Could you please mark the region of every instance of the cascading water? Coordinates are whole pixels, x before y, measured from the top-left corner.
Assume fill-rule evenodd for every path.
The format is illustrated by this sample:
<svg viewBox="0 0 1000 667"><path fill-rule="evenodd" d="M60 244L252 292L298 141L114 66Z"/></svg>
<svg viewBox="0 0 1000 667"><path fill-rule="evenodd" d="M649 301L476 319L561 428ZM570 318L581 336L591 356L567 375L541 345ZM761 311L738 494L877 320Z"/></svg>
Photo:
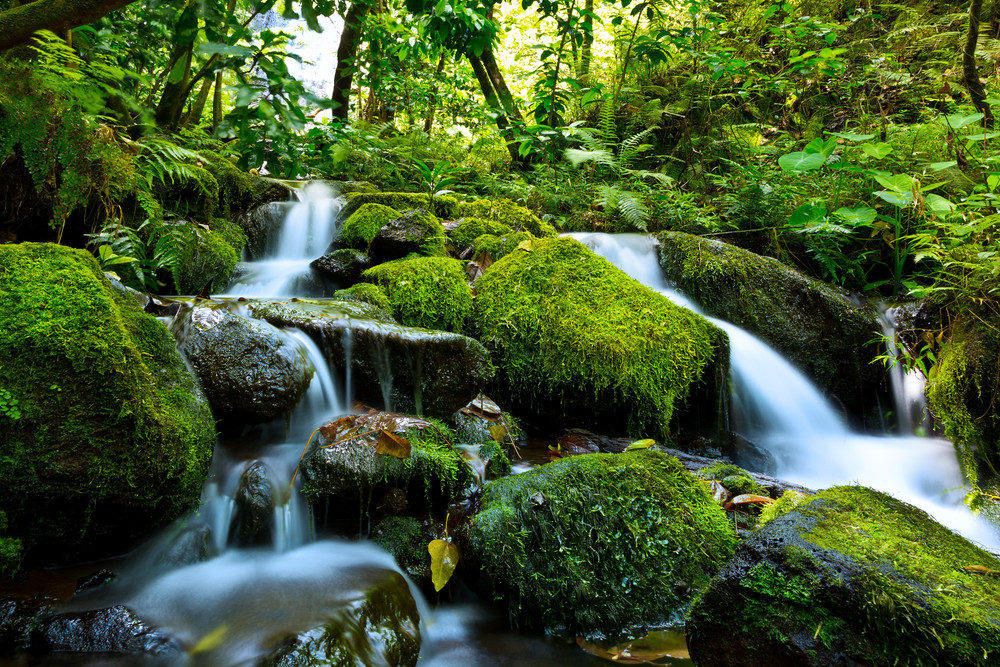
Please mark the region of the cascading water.
<svg viewBox="0 0 1000 667"><path fill-rule="evenodd" d="M853 433L816 388L803 375L775 351L749 333L725 321L710 317L706 318L728 333L730 339L734 429L771 452L778 463L777 476L813 488L856 483L879 489L926 510L939 521L989 549L1000 552L1000 540L993 525L968 511L963 504L965 481L951 443L943 439L912 437L877 437ZM699 313L699 309L669 285L659 263L653 238L636 234L611 235L597 234L570 234L637 280L683 306Z"/></svg>

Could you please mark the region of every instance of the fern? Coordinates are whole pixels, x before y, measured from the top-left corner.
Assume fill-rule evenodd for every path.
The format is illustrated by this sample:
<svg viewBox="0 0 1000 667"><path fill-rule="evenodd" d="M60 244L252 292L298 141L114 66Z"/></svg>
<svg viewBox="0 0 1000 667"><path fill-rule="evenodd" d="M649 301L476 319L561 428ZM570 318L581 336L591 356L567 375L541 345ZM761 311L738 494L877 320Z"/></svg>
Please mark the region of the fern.
<svg viewBox="0 0 1000 667"><path fill-rule="evenodd" d="M618 202L619 209L623 217L634 227L638 230L644 232L648 232L648 222L650 218L650 213L648 208L637 193L629 191L625 191L620 194Z"/></svg>
<svg viewBox="0 0 1000 667"><path fill-rule="evenodd" d="M166 139L150 137L135 145L140 149L136 162L144 174L150 186L156 179L165 185L191 180L197 183L199 188L207 196L211 196L211 192L207 189L199 175L190 163L197 163L202 159L197 152L179 146Z"/></svg>

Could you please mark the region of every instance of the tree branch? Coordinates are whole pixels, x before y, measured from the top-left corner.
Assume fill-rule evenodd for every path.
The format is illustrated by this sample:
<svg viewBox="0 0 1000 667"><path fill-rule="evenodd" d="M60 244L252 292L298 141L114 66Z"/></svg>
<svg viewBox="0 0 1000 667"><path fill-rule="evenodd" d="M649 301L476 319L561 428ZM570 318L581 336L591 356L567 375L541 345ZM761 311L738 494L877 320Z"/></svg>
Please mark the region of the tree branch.
<svg viewBox="0 0 1000 667"><path fill-rule="evenodd" d="M0 51L28 42L34 33L40 30L48 30L60 34L79 26L91 23L111 12L131 4L135 0L36 0L0 13Z"/></svg>

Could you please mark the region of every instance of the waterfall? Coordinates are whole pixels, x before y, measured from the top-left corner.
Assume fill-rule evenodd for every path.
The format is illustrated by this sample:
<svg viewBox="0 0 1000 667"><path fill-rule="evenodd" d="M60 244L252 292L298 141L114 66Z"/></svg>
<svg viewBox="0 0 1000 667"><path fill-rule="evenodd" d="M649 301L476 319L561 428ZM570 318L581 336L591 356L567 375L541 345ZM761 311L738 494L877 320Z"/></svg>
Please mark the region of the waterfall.
<svg viewBox="0 0 1000 667"><path fill-rule="evenodd" d="M952 529L994 551L1000 551L1000 540L994 527L964 507L965 481L951 443L944 439L915 437L908 435L876 437L852 432L817 388L787 360L751 334L721 319L706 317L729 335L731 348L733 428L772 453L779 465L775 476L813 488L856 483L878 489L921 508ZM669 285L659 263L653 237L635 234L612 235L593 233L566 235L575 238L631 276L679 305L700 313L699 309Z"/></svg>

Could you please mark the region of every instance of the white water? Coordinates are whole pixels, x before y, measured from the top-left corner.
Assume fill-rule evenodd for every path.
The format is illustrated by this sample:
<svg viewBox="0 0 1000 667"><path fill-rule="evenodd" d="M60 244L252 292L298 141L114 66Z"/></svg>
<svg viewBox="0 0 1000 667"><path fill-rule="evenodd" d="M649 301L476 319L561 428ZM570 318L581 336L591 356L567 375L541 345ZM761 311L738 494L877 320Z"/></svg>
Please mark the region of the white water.
<svg viewBox="0 0 1000 667"><path fill-rule="evenodd" d="M298 192L299 201L290 208L277 239L264 259L243 264L238 278L226 288L226 296L263 297L306 296L317 295L319 281L309 266L311 262L324 254L336 235L336 223L344 199L326 183L314 182L308 184Z"/></svg>
<svg viewBox="0 0 1000 667"><path fill-rule="evenodd" d="M708 317L711 322L726 331L730 338L734 429L771 452L779 465L775 476L816 489L843 484L859 484L875 488L924 509L940 522L989 549L1000 552L1000 539L994 526L969 511L964 505L965 482L951 443L944 439L911 437L876 437L854 433L813 384L774 350L749 333L725 321ZM699 309L669 285L659 263L652 237L637 234L613 235L595 234L570 234L637 280L683 306L699 313Z"/></svg>

